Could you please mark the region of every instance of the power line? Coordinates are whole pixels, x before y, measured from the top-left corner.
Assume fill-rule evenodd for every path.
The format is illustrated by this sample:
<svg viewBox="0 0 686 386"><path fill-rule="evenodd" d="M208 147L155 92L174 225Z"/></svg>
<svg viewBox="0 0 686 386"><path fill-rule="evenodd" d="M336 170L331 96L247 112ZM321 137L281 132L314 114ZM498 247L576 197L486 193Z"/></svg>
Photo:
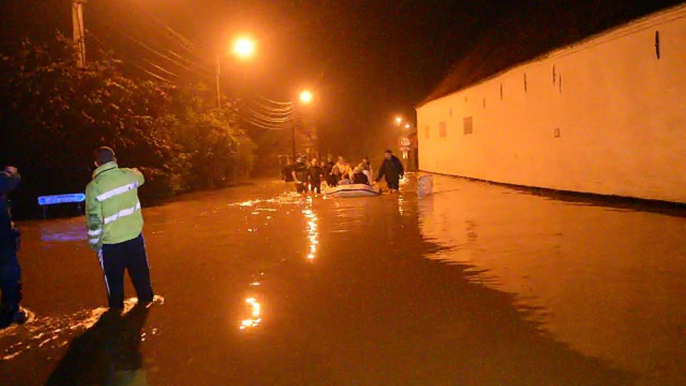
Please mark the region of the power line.
<svg viewBox="0 0 686 386"><path fill-rule="evenodd" d="M199 76L206 81L210 81L212 77L207 65L197 60L197 51L189 40L184 38L178 33L146 12L151 19L156 23L164 26L165 31L172 30L184 43L180 43L177 39L171 39L165 33L159 34L146 34L144 38L140 39L132 35L129 31L139 31L141 28L126 28L127 32L111 23L107 22L111 19L107 17L99 17L93 18L94 22L104 27L108 30L116 32L134 44L169 63L170 63L192 74ZM189 58L154 39L154 35L161 35L165 37L164 41L172 43L190 54ZM139 23L133 21L137 19L128 19L123 21L125 25L132 26ZM108 12L107 9L101 9L101 12ZM159 62L156 66L164 68ZM126 11L132 8L127 6ZM121 24L122 20L118 19L121 22L116 24ZM171 72L169 69L164 70Z"/></svg>
<svg viewBox="0 0 686 386"><path fill-rule="evenodd" d="M109 26L114 28L114 31L118 33L132 42L138 45L144 49L148 51L189 72L197 75L207 79L211 79L211 75L200 73L200 72L189 67L184 64L179 62L160 52L151 47L145 43L124 32L109 25Z"/></svg>
<svg viewBox="0 0 686 386"><path fill-rule="evenodd" d="M289 117L293 114L294 110L282 111L275 111L263 108L265 107L263 106L257 106L255 107L250 104L246 104L246 106L251 108L251 109L271 118L276 118L276 119Z"/></svg>
<svg viewBox="0 0 686 386"><path fill-rule="evenodd" d="M270 99L258 94L255 94L256 97L277 105L283 105L291 107L293 106L293 102L289 101L285 102L273 101L275 100Z"/></svg>
<svg viewBox="0 0 686 386"><path fill-rule="evenodd" d="M152 72L140 65L136 64L134 60L121 60L124 58L120 58L121 63L132 66L139 70L140 70L156 79L172 84L175 82L169 80L158 74ZM144 58L141 59L141 60L163 72L174 76L178 78L178 75L159 66L151 62ZM102 49L106 49L103 39L99 37L95 34L89 31L89 37L100 45Z"/></svg>
<svg viewBox="0 0 686 386"><path fill-rule="evenodd" d="M194 43L175 30L170 26L162 21L153 14L146 10L142 8L138 4L134 4L134 8L141 13L143 13L157 24L163 27L169 34L177 39L176 43L183 48L189 53L195 56L197 59L202 60L198 54L198 50Z"/></svg>
<svg viewBox="0 0 686 386"><path fill-rule="evenodd" d="M292 113L295 109L295 105L291 102L283 102L282 104L287 105L283 107L272 107L265 104L254 98L250 99L247 100L256 105L259 109L267 112L274 115L288 115ZM256 97L267 100L270 100L260 95L256 95Z"/></svg>
<svg viewBox="0 0 686 386"><path fill-rule="evenodd" d="M277 118L266 116L255 111L250 108L251 107L246 106L245 109L252 114L252 116L261 120L265 122L276 124L281 124L289 122L293 120L293 119L292 115L285 117L281 118Z"/></svg>
<svg viewBox="0 0 686 386"><path fill-rule="evenodd" d="M272 131L281 131L287 129L287 127L279 127L265 126L259 123L245 119L243 119L251 125L265 130Z"/></svg>
<svg viewBox="0 0 686 386"><path fill-rule="evenodd" d="M174 82L167 79L148 70L133 62L130 63L130 64L149 75L159 80L170 84L174 84Z"/></svg>
<svg viewBox="0 0 686 386"><path fill-rule="evenodd" d="M178 78L180 77L176 74L167 70L144 58L141 59L141 60L163 72L176 78Z"/></svg>

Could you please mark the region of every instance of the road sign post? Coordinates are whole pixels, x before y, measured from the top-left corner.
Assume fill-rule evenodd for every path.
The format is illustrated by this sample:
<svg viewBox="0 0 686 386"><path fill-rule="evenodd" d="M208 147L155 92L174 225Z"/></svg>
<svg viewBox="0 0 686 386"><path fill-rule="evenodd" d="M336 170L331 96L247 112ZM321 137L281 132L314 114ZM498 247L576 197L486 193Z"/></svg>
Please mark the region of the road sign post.
<svg viewBox="0 0 686 386"><path fill-rule="evenodd" d="M43 218L46 219L47 217L47 207L51 205L63 204L72 203L76 203L78 206L79 213L81 213L81 203L86 200L86 195L82 193L76 193L72 194L68 194L45 196L38 196L38 203L43 209Z"/></svg>
<svg viewBox="0 0 686 386"><path fill-rule="evenodd" d="M403 166L407 172L409 165L409 150L410 152L412 146L412 142L410 138L408 137L400 137L399 140L399 147L402 154L402 158Z"/></svg>

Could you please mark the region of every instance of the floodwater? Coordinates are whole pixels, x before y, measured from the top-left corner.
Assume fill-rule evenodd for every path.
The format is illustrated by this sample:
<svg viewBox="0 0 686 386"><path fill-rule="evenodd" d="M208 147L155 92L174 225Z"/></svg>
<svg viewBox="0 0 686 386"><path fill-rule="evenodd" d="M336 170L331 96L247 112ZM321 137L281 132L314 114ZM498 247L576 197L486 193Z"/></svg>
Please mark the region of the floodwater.
<svg viewBox="0 0 686 386"><path fill-rule="evenodd" d="M29 323L0 331L0 385L686 385L686 304L681 300L686 288L686 216L557 200L485 183L434 176L434 195L420 200L414 192L416 186L411 179L398 195L352 199L305 198L285 192L289 187L278 181L260 181L244 187L186 196L174 202L144 210L146 240L157 299L149 310L134 306L136 301L127 300L127 312L121 320L105 313L105 290L97 259L88 249L82 218L23 223L24 306L32 313Z"/></svg>

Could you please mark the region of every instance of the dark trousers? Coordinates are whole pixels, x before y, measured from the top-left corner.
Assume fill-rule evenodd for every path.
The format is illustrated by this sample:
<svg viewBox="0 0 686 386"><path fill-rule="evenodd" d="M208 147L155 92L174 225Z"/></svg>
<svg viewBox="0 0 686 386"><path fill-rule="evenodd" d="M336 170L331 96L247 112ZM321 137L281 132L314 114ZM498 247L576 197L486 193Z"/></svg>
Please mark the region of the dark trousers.
<svg viewBox="0 0 686 386"><path fill-rule="evenodd" d="M307 191L307 184L305 183L295 183L295 186L297 193L306 193Z"/></svg>
<svg viewBox="0 0 686 386"><path fill-rule="evenodd" d="M151 285L148 261L143 237L141 233L137 238L117 244L105 244L102 248L102 254L100 258L105 277L105 283L107 288L109 308L123 308L124 296L124 271L127 270L135 289L139 303L150 303L153 299L153 291Z"/></svg>
<svg viewBox="0 0 686 386"><path fill-rule="evenodd" d="M398 190L399 188L399 176L395 177L396 178L386 176L386 180L388 188L391 189Z"/></svg>
<svg viewBox="0 0 686 386"><path fill-rule="evenodd" d="M309 184L311 184L311 190L312 192L317 194L321 194L321 181L313 181Z"/></svg>
<svg viewBox="0 0 686 386"><path fill-rule="evenodd" d="M338 182L340 178L340 175L329 175L327 178L327 184L334 187L338 185Z"/></svg>
<svg viewBox="0 0 686 386"><path fill-rule="evenodd" d="M21 288L21 269L18 262L17 255L14 254L8 258L4 258L0 259L0 289L2 292L2 312L9 313L13 313L19 311L19 304L22 297Z"/></svg>

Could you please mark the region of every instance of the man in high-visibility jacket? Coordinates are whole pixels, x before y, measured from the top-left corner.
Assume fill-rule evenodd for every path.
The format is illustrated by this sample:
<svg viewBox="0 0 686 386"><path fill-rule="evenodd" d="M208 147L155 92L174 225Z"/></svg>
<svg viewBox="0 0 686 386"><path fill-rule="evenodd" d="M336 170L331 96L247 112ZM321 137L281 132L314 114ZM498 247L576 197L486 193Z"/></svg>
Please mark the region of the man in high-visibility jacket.
<svg viewBox="0 0 686 386"><path fill-rule="evenodd" d="M93 178L86 188L86 219L90 246L97 252L104 275L108 296L109 308L122 309L124 298L124 271L127 270L136 291L139 304L147 304L153 301L153 292L150 279L149 266L142 232L143 220L137 190L144 182L144 176L136 169L118 168L114 151L108 147L101 147L95 153L95 164L97 168L93 174Z"/></svg>

